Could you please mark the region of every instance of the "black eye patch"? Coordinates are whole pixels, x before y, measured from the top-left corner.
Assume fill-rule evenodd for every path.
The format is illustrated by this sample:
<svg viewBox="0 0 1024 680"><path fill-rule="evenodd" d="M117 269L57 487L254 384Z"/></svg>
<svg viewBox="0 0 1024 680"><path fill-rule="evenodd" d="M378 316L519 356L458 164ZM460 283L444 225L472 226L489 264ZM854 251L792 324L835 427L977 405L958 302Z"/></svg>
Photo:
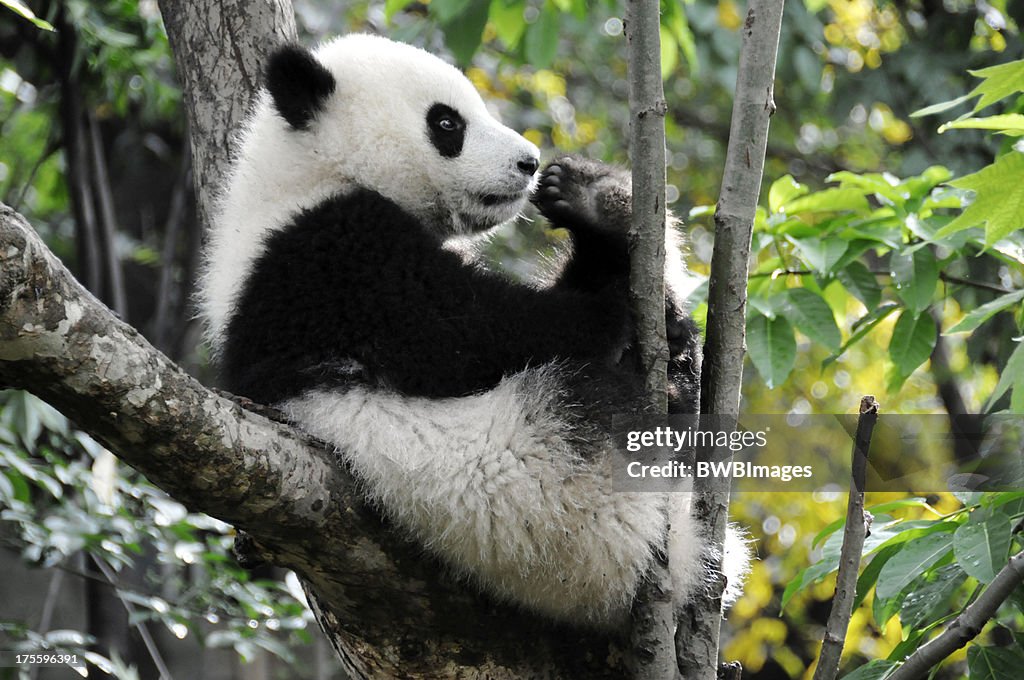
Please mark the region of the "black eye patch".
<svg viewBox="0 0 1024 680"><path fill-rule="evenodd" d="M465 121L455 109L440 103L436 103L431 106L426 115L427 130L431 142L441 156L448 158L455 158L461 153L464 142L466 126Z"/></svg>

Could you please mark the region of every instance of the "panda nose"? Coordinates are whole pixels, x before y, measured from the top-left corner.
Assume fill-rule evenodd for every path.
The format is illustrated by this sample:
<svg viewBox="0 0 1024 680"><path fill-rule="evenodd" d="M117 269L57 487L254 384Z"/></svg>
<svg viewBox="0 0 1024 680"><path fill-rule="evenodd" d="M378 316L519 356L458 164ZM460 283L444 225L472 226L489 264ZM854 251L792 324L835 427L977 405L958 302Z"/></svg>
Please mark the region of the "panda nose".
<svg viewBox="0 0 1024 680"><path fill-rule="evenodd" d="M517 166L522 173L528 176L532 176L537 170L539 166L539 160L536 158L531 156L518 161Z"/></svg>

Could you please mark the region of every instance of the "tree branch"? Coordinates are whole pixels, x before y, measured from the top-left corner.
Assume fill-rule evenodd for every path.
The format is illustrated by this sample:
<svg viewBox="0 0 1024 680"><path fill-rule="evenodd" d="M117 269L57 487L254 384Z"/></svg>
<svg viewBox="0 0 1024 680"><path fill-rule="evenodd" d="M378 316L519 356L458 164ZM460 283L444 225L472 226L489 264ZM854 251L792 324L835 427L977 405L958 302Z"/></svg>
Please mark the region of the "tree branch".
<svg viewBox="0 0 1024 680"><path fill-rule="evenodd" d="M751 0L744 23L728 149L719 200L715 217L715 243L710 270L706 342L701 377L701 412L734 418L738 415L745 340L745 313L748 265L754 217L760 191L770 117L774 111L773 84L784 0ZM714 680L717 661L722 591L725 585L721 576L717 591L700 597L686 607L678 627L676 644L680 670L688 680ZM725 478L708 477L695 480L692 509L703 544L719 547L723 546L731 482ZM729 461L731 454L726 450L702 451L700 456ZM716 563L711 565L715 573L721 573L721 549Z"/></svg>
<svg viewBox="0 0 1024 680"><path fill-rule="evenodd" d="M941 634L920 647L900 666L889 676L886 680L915 680L925 676L932 668L957 650L963 647L981 632L984 625L993 617L1000 606L1024 580L1024 550L1012 557L1007 565L1000 571L978 599L974 602Z"/></svg>
<svg viewBox="0 0 1024 680"><path fill-rule="evenodd" d="M845 526L835 593L825 631L822 648L815 671L813 680L834 680L837 674L855 597L858 574L865 538L872 519L864 510L864 498L866 479L867 460L873 429L877 420L879 405L873 396L864 396L860 402L859 416L852 454L852 472Z"/></svg>
<svg viewBox="0 0 1024 680"><path fill-rule="evenodd" d="M625 674L625 641L605 634L562 628L485 600L387 527L363 502L360 487L333 453L287 426L270 421L203 387L117 318L70 275L19 214L0 204L0 384L28 389L56 407L104 445L182 503L239 527L254 537L277 564L295 570L314 592L322 622L353 678L622 678Z"/></svg>
<svg viewBox="0 0 1024 680"><path fill-rule="evenodd" d="M659 0L629 0L626 5L625 29L627 44L631 118L630 143L632 166L632 221L630 229L630 295L637 332L639 364L651 413L667 414L667 370L669 355L666 339L664 278L666 209L665 205L666 173L664 116L666 111L660 64ZM651 566L637 593L631 614L632 626L631 643L635 680L671 680L678 675L674 645L675 610L666 545Z"/></svg>

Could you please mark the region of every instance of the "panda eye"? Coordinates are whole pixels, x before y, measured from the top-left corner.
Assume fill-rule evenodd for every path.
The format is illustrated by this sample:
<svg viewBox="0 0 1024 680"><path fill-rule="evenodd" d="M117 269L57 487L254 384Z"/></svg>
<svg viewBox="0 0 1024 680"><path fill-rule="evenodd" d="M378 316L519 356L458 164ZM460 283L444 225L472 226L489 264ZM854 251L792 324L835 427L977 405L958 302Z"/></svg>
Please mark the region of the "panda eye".
<svg viewBox="0 0 1024 680"><path fill-rule="evenodd" d="M458 111L451 107L440 103L434 103L426 113L426 130L429 140L441 156L447 158L457 157L461 152L466 135L466 121Z"/></svg>

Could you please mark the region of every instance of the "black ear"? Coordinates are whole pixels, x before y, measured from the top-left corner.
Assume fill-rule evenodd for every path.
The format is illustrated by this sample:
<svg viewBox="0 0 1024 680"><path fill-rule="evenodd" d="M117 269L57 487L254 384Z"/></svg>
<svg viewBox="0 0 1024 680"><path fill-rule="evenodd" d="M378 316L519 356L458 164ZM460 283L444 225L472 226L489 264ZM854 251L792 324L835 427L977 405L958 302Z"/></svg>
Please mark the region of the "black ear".
<svg viewBox="0 0 1024 680"><path fill-rule="evenodd" d="M336 79L315 57L308 49L297 45L289 44L276 49L270 58L265 72L266 84L278 112L294 129L306 130L313 119L322 109L328 97L336 90Z"/></svg>

